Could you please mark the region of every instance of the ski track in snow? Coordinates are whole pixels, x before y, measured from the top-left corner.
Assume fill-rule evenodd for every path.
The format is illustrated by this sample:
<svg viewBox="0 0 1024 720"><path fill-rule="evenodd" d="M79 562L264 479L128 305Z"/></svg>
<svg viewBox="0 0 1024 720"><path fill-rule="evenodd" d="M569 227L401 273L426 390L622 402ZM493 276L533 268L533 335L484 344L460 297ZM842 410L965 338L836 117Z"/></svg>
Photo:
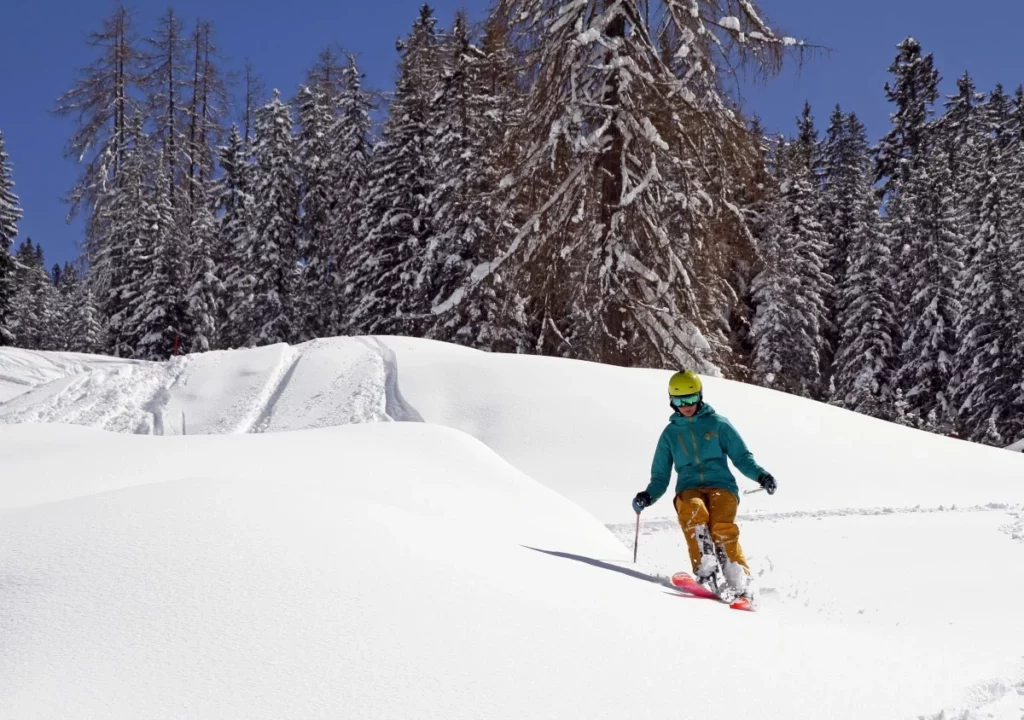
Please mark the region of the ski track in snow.
<svg viewBox="0 0 1024 720"><path fill-rule="evenodd" d="M264 431L272 416L274 407L282 396L303 355L295 347L285 346L277 365L251 406L251 411L238 427L235 433L256 433Z"/></svg>
<svg viewBox="0 0 1024 720"><path fill-rule="evenodd" d="M1024 720L1024 670L1013 679L997 679L971 687L967 692L970 700L961 707L944 709L936 714L918 716L920 720Z"/></svg>

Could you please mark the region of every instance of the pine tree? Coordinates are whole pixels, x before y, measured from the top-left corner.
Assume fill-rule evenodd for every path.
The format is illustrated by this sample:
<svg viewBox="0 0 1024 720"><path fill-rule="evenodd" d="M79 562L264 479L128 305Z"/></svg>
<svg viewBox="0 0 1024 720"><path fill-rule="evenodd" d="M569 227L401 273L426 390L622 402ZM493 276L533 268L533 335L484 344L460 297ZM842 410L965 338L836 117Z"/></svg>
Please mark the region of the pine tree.
<svg viewBox="0 0 1024 720"><path fill-rule="evenodd" d="M864 221L862 207L864 202L863 189L870 162L866 129L854 114L846 115L837 104L830 119L830 125L822 148L823 162L823 190L821 208L821 216L827 244L827 271L834 281L827 296L828 320L826 335L826 377L830 375L834 357L839 350L842 329L839 318L841 311L841 290L849 270L851 237L860 223Z"/></svg>
<svg viewBox="0 0 1024 720"><path fill-rule="evenodd" d="M11 254L14 239L17 235L17 222L23 217L18 196L14 194L13 169L9 161L2 132L0 132L0 347L15 344L15 337L12 330L14 297L17 290L15 262Z"/></svg>
<svg viewBox="0 0 1024 720"><path fill-rule="evenodd" d="M888 100L896 105L896 112L891 115L893 127L880 141L876 151L875 180L883 183L880 191L884 196L897 192L901 185L909 182L912 170L922 162L928 146L928 127L932 104L937 100L939 76L930 54L922 56L920 43L909 36L897 46L899 53L889 69L894 78L893 83L886 83L885 90Z"/></svg>
<svg viewBox="0 0 1024 720"><path fill-rule="evenodd" d="M107 351L116 357L135 358L139 336L129 322L136 312L140 294L139 283L145 270L144 264L152 249L142 247L142 242L148 231L142 212L146 199L149 177L159 163L148 137L143 131L141 114L129 117L125 135L126 141L119 173L97 198L96 218L104 227L104 241L89 257L90 267L88 282L101 316L107 326Z"/></svg>
<svg viewBox="0 0 1024 720"><path fill-rule="evenodd" d="M964 430L963 435L971 439L984 440L991 427L1006 437L1019 436L1023 422L1013 411L1013 403L1019 391L1020 358L1015 355L1018 344L1016 329L1022 305L1020 275L1022 269L1020 240L1011 231L1012 210L1007 200L1006 152L1002 146L1003 136L994 131L985 144L985 156L981 172L984 180L979 230L973 241L973 260L967 268L963 281L963 308L958 329L961 341L955 364L959 383L956 397L959 407L958 423ZM998 112L990 116L997 119L994 129L998 128Z"/></svg>
<svg viewBox="0 0 1024 720"><path fill-rule="evenodd" d="M442 302L467 283L471 272L483 259L499 252L509 242L511 227L501 209L501 174L513 167L505 141L508 127L517 121L515 71L505 28L493 18L487 25L480 47L472 42L464 13L458 15L448 43L449 54L438 102L440 115L436 144L440 179L433 198L435 232L421 273L432 306ZM516 298L500 298L498 282L481 283L455 310L440 317L427 332L429 337L495 350L529 350L518 327L520 316L506 309L506 304L517 305Z"/></svg>
<svg viewBox="0 0 1024 720"><path fill-rule="evenodd" d="M734 48L756 54L783 45L761 21L752 2L730 3L728 24L705 18L723 9L717 2L695 2L685 11L674 2L645 4L633 1L589 0L568 5L540 0L502 0L496 11L510 31L510 43L524 52L531 99L515 141L523 150L516 173L508 181L509 205L531 208L505 252L476 266L469 283L434 308L438 313L453 309L477 285L500 272L513 276L517 290L536 299L531 309L541 351L618 364L672 364L708 369L712 358L708 336L718 337L719 322L735 293L722 278L730 271L728 253L718 253L719 240L729 236L752 242L741 213L731 201L747 160L750 138L736 114L728 110L719 89L719 71L729 63L717 54ZM650 18L661 19L662 27L651 27Z"/></svg>
<svg viewBox="0 0 1024 720"><path fill-rule="evenodd" d="M256 172L254 223L255 243L252 256L253 294L249 316L246 320L247 345L251 346L293 341L296 337L295 298L298 271L299 199L295 172L290 107L282 102L276 91L273 98L257 115L255 152Z"/></svg>
<svg viewBox="0 0 1024 720"><path fill-rule="evenodd" d="M359 304L351 308L353 329L359 333L419 335L430 318L429 292L421 285L423 256L433 235L433 209L428 205L438 180L435 146L436 114L433 101L435 85L440 74L436 22L431 7L424 5L408 39L397 47L401 55L399 75L383 133L383 141L376 147L371 164L371 177L365 201L362 205L361 238L346 269L346 284L350 284Z"/></svg>
<svg viewBox="0 0 1024 720"><path fill-rule="evenodd" d="M135 278L131 283L132 292L137 293L137 301L134 305L134 312L128 320L129 336L138 338L134 354L136 358L151 360L165 360L186 350L189 344L187 307L184 302L187 274L182 237L178 228L163 165L159 165L144 196L140 214L144 231L133 250L134 258L128 262Z"/></svg>
<svg viewBox="0 0 1024 720"><path fill-rule="evenodd" d="M800 395L815 397L823 393L822 370L827 322L826 299L832 280L825 271L827 251L823 227L819 218L820 190L818 169L817 142L809 109L806 105L799 122L796 142L780 150L780 189L774 233L774 247L767 251L765 277L756 279L753 291L757 309L752 329L755 348L753 362L755 373L768 385Z"/></svg>
<svg viewBox="0 0 1024 720"><path fill-rule="evenodd" d="M333 255L334 218L338 204L337 191L339 187L339 154L333 143L332 127L335 122L331 96L319 86L301 88L299 95L299 121L301 126L296 149L301 201L301 231L298 252L304 260L302 290L297 298L295 331L298 339L310 339L330 335L335 295L330 269Z"/></svg>
<svg viewBox="0 0 1024 720"><path fill-rule="evenodd" d="M14 336L19 347L36 350L59 350L55 331L58 324L58 295L51 278L47 272L41 247L27 239L19 248L16 257L16 281L17 289L12 304L13 314L12 323Z"/></svg>
<svg viewBox="0 0 1024 720"><path fill-rule="evenodd" d="M962 268L963 240L957 232L962 226L949 165L951 156L942 148L937 146L930 149L923 164L913 172L910 185L903 192L915 205L913 213L918 222L911 237L914 242L907 250L911 275L903 279L910 289L908 306L902 331L903 342L896 384L903 390L910 412L925 419L933 412L943 422L955 420L955 407L952 400L954 361L957 350L956 326L961 312L957 285Z"/></svg>
<svg viewBox="0 0 1024 720"><path fill-rule="evenodd" d="M438 182L428 203L434 208L434 234L427 243L416 281L423 290L429 306L442 302L467 280L470 272L482 257L482 244L495 236L497 229L494 207L487 200L497 185L495 169L488 156L498 137L488 120L488 114L496 109L494 98L488 96L483 73L483 53L472 43L465 14L458 13L448 46L448 56L443 58L446 67L438 96L438 122L435 141L438 163ZM448 318L444 324L427 329L428 336L450 341L457 335L459 328L454 318Z"/></svg>
<svg viewBox="0 0 1024 720"><path fill-rule="evenodd" d="M900 278L910 277L913 260L909 251L915 244L914 236L920 220L914 215L915 203L901 197L918 173L935 138L929 122L933 103L937 100L939 75L935 69L931 55L922 56L920 43L908 37L898 45L899 53L889 69L895 81L885 86L886 96L897 107L892 116L892 127L876 147L875 180L882 183L879 192L885 203L886 233L891 243L895 275ZM907 315L912 289L905 283L900 283L897 304L900 336L896 339L898 348L902 346L904 328L909 322Z"/></svg>
<svg viewBox="0 0 1024 720"><path fill-rule="evenodd" d="M252 313L252 292L254 284L254 224L253 169L246 157L245 142L236 127L233 127L227 145L220 148L219 157L223 175L218 184L217 209L220 215L218 228L220 265L224 276L223 304L219 317L220 347L231 348L243 347L249 339L246 324Z"/></svg>
<svg viewBox="0 0 1024 720"><path fill-rule="evenodd" d="M976 92L973 79L966 73L957 80L958 94L947 99L944 115L934 122L935 140L949 156L950 174L958 207L959 226L957 233L965 239L973 238L977 230L980 207L980 198L977 190L983 150L977 140L984 134L982 114L979 109L984 99L984 94Z"/></svg>
<svg viewBox="0 0 1024 720"><path fill-rule="evenodd" d="M330 306L332 314L329 325L332 334L341 334L352 330L347 308L355 303L351 293L352 283L344 280L352 274L360 239L360 221L366 201L373 147L371 138L373 125L372 114L375 106L373 97L363 86L364 78L353 55L349 55L344 77L344 83L338 101L338 112L332 131L338 160L336 193L337 201L331 222L334 232L330 242L334 260L331 270L334 299Z"/></svg>
<svg viewBox="0 0 1024 720"><path fill-rule="evenodd" d="M218 323L224 296L224 286L219 277L220 270L215 259L216 245L216 220L206 193L208 184L204 182L196 182L195 187L193 218L191 228L189 254L192 270L186 301L189 321L190 352L206 352L219 346Z"/></svg>
<svg viewBox="0 0 1024 720"><path fill-rule="evenodd" d="M840 285L838 320L840 338L833 371L833 400L854 411L879 417L891 417L894 401L893 380L897 359L897 322L895 302L897 280L893 277L891 253L877 209L877 200L869 177L865 171L859 181L860 200L853 211L848 237L849 265Z"/></svg>

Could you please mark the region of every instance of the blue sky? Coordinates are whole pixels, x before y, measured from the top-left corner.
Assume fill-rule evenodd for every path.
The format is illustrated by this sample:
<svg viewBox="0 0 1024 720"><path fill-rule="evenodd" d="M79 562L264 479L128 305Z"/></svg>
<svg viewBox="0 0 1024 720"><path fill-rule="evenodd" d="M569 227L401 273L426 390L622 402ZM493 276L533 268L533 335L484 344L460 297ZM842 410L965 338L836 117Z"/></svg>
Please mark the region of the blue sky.
<svg viewBox="0 0 1024 720"><path fill-rule="evenodd" d="M780 31L828 48L808 55L801 65L791 58L783 74L765 82L745 81L740 89L748 112L759 114L769 130L789 132L805 99L811 101L820 129L836 103L861 115L873 140L885 131L890 110L882 91L898 41L913 34L935 58L942 77L942 93L952 94L956 77L969 69L983 91L1002 81L1010 91L1024 79L1024 47L1016 37L1024 19L1024 3L1008 0L984 3L984 14L951 0L760 0L764 12ZM77 176L77 166L62 155L73 124L49 113L79 69L93 58L83 40L115 6L106 0L4 0L0 15L5 37L0 44L0 123L13 164L16 187L27 217L20 223L20 238L31 237L45 248L48 263L68 261L77 256L82 224L65 222L66 208L61 198ZM373 88L390 89L395 75L395 40L407 32L422 0L196 0L177 0L173 6L188 26L198 17L214 22L217 41L230 69L241 69L248 56L270 89L277 87L290 97L322 48L334 43L358 54ZM477 20L484 16L489 0L435 0L432 4L445 27L460 7ZM137 30L150 33L169 4L158 0L137 0Z"/></svg>

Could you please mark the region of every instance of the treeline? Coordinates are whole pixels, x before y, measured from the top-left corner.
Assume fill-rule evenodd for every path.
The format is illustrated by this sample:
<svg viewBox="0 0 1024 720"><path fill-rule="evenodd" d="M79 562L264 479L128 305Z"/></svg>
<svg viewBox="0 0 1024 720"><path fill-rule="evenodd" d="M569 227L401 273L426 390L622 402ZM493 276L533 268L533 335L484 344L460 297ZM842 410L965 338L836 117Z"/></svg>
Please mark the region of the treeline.
<svg viewBox="0 0 1024 720"><path fill-rule="evenodd" d="M807 107L792 138L773 138L743 117L723 85L742 66L772 73L794 41L774 34L747 0L698 0L682 10L677 2L502 0L479 28L460 15L444 30L426 4L398 49L398 79L379 126L372 119L380 105L351 54L325 49L294 94L263 97L256 74L247 65L241 101L233 105L211 25L200 21L187 31L172 10L146 40L138 40L130 11L118 9L89 40L98 55L57 107L78 124L67 150L84 169L69 198L87 225L80 271L43 272L37 245L4 262L19 213L4 155L0 162L0 342L59 346L154 360L181 353L368 333L428 337L491 350L553 355L625 365L692 368L739 377L892 420L997 443L1020 435L1021 364L1019 238L1021 226L1022 93L978 96L967 77L936 118L938 73L913 39L901 44L886 91L894 105L894 127L873 149L858 118L837 108L822 139ZM28 331L26 283L31 276L58 311L29 313L44 329ZM59 314L69 330L45 330Z"/></svg>
<svg viewBox="0 0 1024 720"><path fill-rule="evenodd" d="M916 427L998 445L1010 444L1024 433L1024 87L1010 95L998 84L988 94L978 93L968 73L957 80L957 93L939 104L938 72L917 41L908 38L899 45L885 93L893 105L892 126L876 146L870 148L861 122L836 107L823 140L818 139L809 106L800 117L795 137L768 142L764 156L773 176L772 193L759 217L759 245L765 264L750 290L755 313L751 337L753 370L761 383Z"/></svg>

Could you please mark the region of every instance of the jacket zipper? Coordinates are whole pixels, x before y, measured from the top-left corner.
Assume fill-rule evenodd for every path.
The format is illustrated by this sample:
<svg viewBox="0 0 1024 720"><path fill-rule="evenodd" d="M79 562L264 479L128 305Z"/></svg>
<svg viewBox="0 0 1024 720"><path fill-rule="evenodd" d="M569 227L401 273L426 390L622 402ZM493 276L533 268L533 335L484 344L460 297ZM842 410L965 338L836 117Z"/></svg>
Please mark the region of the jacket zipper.
<svg viewBox="0 0 1024 720"><path fill-rule="evenodd" d="M694 450L694 456L699 468L699 482L701 486L705 485L705 480L703 470L703 465L699 455L699 451L696 436L693 428L694 424L694 418L688 418L690 425L691 436L693 440Z"/></svg>

